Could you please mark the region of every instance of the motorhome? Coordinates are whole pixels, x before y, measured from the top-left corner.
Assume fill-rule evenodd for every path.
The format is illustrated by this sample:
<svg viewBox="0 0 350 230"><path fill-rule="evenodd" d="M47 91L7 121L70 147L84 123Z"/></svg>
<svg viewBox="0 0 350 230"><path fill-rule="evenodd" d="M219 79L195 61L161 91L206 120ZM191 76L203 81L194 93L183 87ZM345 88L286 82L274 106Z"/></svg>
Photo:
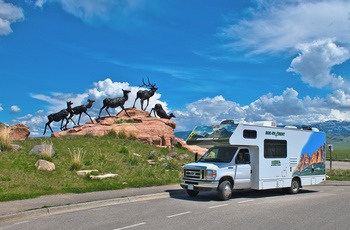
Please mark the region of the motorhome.
<svg viewBox="0 0 350 230"><path fill-rule="evenodd" d="M243 123L234 124L234 122L224 122L220 125L195 127L187 139L187 143L211 148L199 159L196 158L195 162L187 164L183 166L183 175L180 186L185 189L189 196L196 196L200 191L207 190L217 190L220 199L225 200L230 199L234 189L249 189L260 190L282 188L288 192L294 194L298 193L300 188L307 185L316 185L326 180L325 147L326 141L326 137L325 133L310 127L298 128L295 126L278 127L275 122L267 121Z"/></svg>

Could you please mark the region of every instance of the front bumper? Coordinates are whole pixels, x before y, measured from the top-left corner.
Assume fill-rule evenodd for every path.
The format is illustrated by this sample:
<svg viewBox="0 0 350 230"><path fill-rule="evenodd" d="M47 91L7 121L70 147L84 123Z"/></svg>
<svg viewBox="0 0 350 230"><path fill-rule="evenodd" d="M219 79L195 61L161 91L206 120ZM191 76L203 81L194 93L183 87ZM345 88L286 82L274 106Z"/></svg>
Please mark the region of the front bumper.
<svg viewBox="0 0 350 230"><path fill-rule="evenodd" d="M201 191L206 190L216 190L218 187L219 183L220 182L215 180L211 181L195 180L192 179L190 180L183 178L181 181L180 186L185 189L188 189L188 186L192 187L193 185L193 190Z"/></svg>

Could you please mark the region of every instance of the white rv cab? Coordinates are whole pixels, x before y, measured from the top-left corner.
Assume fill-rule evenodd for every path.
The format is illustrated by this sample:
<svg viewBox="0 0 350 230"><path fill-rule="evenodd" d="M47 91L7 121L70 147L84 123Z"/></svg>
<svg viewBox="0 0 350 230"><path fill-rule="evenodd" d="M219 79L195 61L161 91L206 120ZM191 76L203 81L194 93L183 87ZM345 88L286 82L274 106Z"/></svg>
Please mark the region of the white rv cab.
<svg viewBox="0 0 350 230"><path fill-rule="evenodd" d="M326 179L325 154L325 133L313 128L299 129L295 126L277 127L275 122L262 121L253 123L225 124L210 126L205 126L195 127L187 140L187 144L195 144L207 147L211 146L205 154L197 161L183 166L183 175L180 186L185 189L190 196L196 196L201 190L217 190L221 199L226 200L230 198L233 189L244 189L248 188L259 190L279 188L283 188L292 193L297 193L302 186L318 184Z"/></svg>

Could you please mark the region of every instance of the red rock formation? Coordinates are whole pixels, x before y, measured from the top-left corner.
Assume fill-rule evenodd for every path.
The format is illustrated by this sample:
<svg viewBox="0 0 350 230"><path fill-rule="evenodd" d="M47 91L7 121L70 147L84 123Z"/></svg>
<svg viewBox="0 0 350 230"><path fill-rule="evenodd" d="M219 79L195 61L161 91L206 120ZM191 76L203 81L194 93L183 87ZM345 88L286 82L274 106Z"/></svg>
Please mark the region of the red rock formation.
<svg viewBox="0 0 350 230"><path fill-rule="evenodd" d="M9 132L10 140L26 140L30 134L30 132L29 127L23 124L16 124L14 125L9 127Z"/></svg>
<svg viewBox="0 0 350 230"><path fill-rule="evenodd" d="M133 108L126 110L130 116L129 118L125 112L120 113L117 117L112 115L112 117L103 117L92 124L90 121L83 125L78 127L71 128L67 130L53 133L52 136L56 137L68 135L85 135L102 136L111 131L120 132L124 132L128 135L132 135L143 142L158 146L167 147L171 147L175 139L174 130L176 127L176 123L172 120L153 117L148 116L149 112Z"/></svg>

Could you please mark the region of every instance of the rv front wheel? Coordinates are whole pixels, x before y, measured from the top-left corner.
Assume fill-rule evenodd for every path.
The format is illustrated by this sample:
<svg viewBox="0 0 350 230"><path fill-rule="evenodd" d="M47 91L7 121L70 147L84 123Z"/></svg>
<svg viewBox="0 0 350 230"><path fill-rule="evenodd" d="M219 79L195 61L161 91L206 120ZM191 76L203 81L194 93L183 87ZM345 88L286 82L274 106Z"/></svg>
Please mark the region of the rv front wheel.
<svg viewBox="0 0 350 230"><path fill-rule="evenodd" d="M299 191L300 187L300 183L298 179L294 178L291 183L291 187L289 189L289 193L292 194L297 194Z"/></svg>
<svg viewBox="0 0 350 230"><path fill-rule="evenodd" d="M232 187L230 182L226 180L227 181L223 181L219 186L218 193L219 191L219 198L222 200L227 200L231 198L232 192Z"/></svg>

